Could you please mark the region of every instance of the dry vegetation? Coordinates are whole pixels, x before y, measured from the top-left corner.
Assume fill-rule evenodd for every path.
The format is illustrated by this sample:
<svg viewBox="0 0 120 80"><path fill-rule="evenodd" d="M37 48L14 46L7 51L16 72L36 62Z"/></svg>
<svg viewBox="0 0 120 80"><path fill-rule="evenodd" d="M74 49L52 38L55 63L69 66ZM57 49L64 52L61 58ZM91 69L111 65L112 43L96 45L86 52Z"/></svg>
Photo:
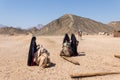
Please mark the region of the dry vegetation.
<svg viewBox="0 0 120 80"><path fill-rule="evenodd" d="M44 45L45 49L46 47L50 53L50 57L51 61L52 62L56 64L55 66L49 68L43 69L38 66L29 67L26 65L27 63L28 52L30 43L31 36L29 35L9 36L1 35L0 38L0 80L75 80L70 77L70 74L77 73L83 73L106 72L111 72L120 71L120 59L114 57L114 54L116 54L120 55L120 38L115 38L111 36L92 36L88 35L83 37L83 38L84 39L79 41L78 52L85 52L86 55L84 56L72 57L72 58L80 63L80 65L75 65L63 59L59 56L62 45L62 42L63 36L37 36L37 43ZM79 80L120 80L120 74L114 74L116 75L99 76L93 77L82 78Z"/></svg>

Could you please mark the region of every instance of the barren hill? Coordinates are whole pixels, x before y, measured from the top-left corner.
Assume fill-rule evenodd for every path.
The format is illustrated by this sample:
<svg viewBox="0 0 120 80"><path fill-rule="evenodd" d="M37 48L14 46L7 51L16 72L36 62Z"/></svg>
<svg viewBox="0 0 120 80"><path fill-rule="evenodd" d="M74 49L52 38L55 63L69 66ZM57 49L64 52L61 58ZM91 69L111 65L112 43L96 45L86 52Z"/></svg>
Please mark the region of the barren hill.
<svg viewBox="0 0 120 80"><path fill-rule="evenodd" d="M111 21L113 22L111 22L107 24L115 29L113 30L120 30L120 21Z"/></svg>
<svg viewBox="0 0 120 80"><path fill-rule="evenodd" d="M26 30L30 33L33 34L34 34L40 30L44 25L40 24L37 25L32 27Z"/></svg>
<svg viewBox="0 0 120 80"><path fill-rule="evenodd" d="M105 24L95 21L91 19L78 16L70 14L66 14L61 17L51 22L46 25L41 29L40 30L40 31L36 33L39 35L59 35L67 33L74 33L80 29L81 30L84 32L86 32L90 34L94 34L100 32L112 32L113 28Z"/></svg>
<svg viewBox="0 0 120 80"><path fill-rule="evenodd" d="M31 34L36 35L36 34L40 29L37 27L34 27L27 29L27 32Z"/></svg>
<svg viewBox="0 0 120 80"><path fill-rule="evenodd" d="M29 33L25 30L17 28L9 27L3 27L1 28L0 29L0 34L15 35L18 34L27 34Z"/></svg>

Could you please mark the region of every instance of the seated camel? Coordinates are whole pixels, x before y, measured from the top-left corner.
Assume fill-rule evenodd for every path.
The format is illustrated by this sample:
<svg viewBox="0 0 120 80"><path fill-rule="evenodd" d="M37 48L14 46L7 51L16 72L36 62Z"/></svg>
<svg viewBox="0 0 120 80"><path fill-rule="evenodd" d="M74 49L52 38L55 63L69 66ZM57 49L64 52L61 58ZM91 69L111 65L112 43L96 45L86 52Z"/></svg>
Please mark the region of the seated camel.
<svg viewBox="0 0 120 80"><path fill-rule="evenodd" d="M34 62L38 65L43 68L48 67L50 64L49 53L45 48L44 49L42 45L39 49L38 47L38 51L35 53L34 58Z"/></svg>
<svg viewBox="0 0 120 80"><path fill-rule="evenodd" d="M60 56L65 56L69 57L72 56L73 52L71 46L70 48L70 43L66 42L63 44L63 45L62 49L60 53Z"/></svg>
<svg viewBox="0 0 120 80"><path fill-rule="evenodd" d="M74 34L71 34L71 41L69 38L68 34L65 34L65 36L63 40L63 45L61 53L60 51L60 56L68 56L66 57L74 56L78 56L79 55L77 51L77 46L78 48L79 40L78 42Z"/></svg>

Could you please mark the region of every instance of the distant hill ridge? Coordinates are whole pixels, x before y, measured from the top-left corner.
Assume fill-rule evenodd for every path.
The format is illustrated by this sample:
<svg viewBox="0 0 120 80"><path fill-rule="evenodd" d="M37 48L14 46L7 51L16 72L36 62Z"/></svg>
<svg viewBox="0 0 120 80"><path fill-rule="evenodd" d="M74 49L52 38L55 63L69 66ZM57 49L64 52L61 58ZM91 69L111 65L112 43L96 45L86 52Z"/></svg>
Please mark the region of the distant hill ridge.
<svg viewBox="0 0 120 80"><path fill-rule="evenodd" d="M80 30L89 34L98 34L100 32L106 32L110 33L114 31L112 30L119 29L120 29L120 21L118 22L112 22L107 25L108 24L104 24L100 22L98 22L96 21L91 19L78 16L70 14L66 14L62 16L57 19L56 19L52 21L46 25L44 26L40 24L36 27L32 27L32 28L26 30L18 28L8 27L4 27L0 28L0 34L26 34L31 33L37 35L62 35L66 33L76 33L80 28ZM115 24L115 28L114 26Z"/></svg>
<svg viewBox="0 0 120 80"><path fill-rule="evenodd" d="M0 24L0 28L4 27L8 27L5 25Z"/></svg>
<svg viewBox="0 0 120 80"><path fill-rule="evenodd" d="M120 30L120 21L111 21L113 22L111 22L107 24L115 29L113 30Z"/></svg>
<svg viewBox="0 0 120 80"><path fill-rule="evenodd" d="M42 35L61 35L67 33L74 33L80 29L81 30L90 34L95 34L99 32L112 32L113 30L113 28L107 25L100 22L95 21L91 19L78 16L70 14L66 14L61 17L55 20L54 20L46 25L42 28L41 28L39 32L38 32L35 34Z"/></svg>
<svg viewBox="0 0 120 80"><path fill-rule="evenodd" d="M0 34L5 34L12 35L23 34L27 34L29 33L25 30L17 28L9 27L3 27L1 28L0 29Z"/></svg>

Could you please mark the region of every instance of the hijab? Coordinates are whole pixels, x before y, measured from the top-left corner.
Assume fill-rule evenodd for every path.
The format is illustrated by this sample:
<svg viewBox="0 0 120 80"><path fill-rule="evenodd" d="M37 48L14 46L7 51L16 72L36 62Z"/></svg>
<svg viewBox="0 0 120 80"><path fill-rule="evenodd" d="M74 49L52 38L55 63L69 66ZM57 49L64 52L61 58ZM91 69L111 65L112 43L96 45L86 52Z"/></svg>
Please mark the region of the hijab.
<svg viewBox="0 0 120 80"><path fill-rule="evenodd" d="M70 39L67 33L66 33L63 40L63 44L66 42L70 42Z"/></svg>

